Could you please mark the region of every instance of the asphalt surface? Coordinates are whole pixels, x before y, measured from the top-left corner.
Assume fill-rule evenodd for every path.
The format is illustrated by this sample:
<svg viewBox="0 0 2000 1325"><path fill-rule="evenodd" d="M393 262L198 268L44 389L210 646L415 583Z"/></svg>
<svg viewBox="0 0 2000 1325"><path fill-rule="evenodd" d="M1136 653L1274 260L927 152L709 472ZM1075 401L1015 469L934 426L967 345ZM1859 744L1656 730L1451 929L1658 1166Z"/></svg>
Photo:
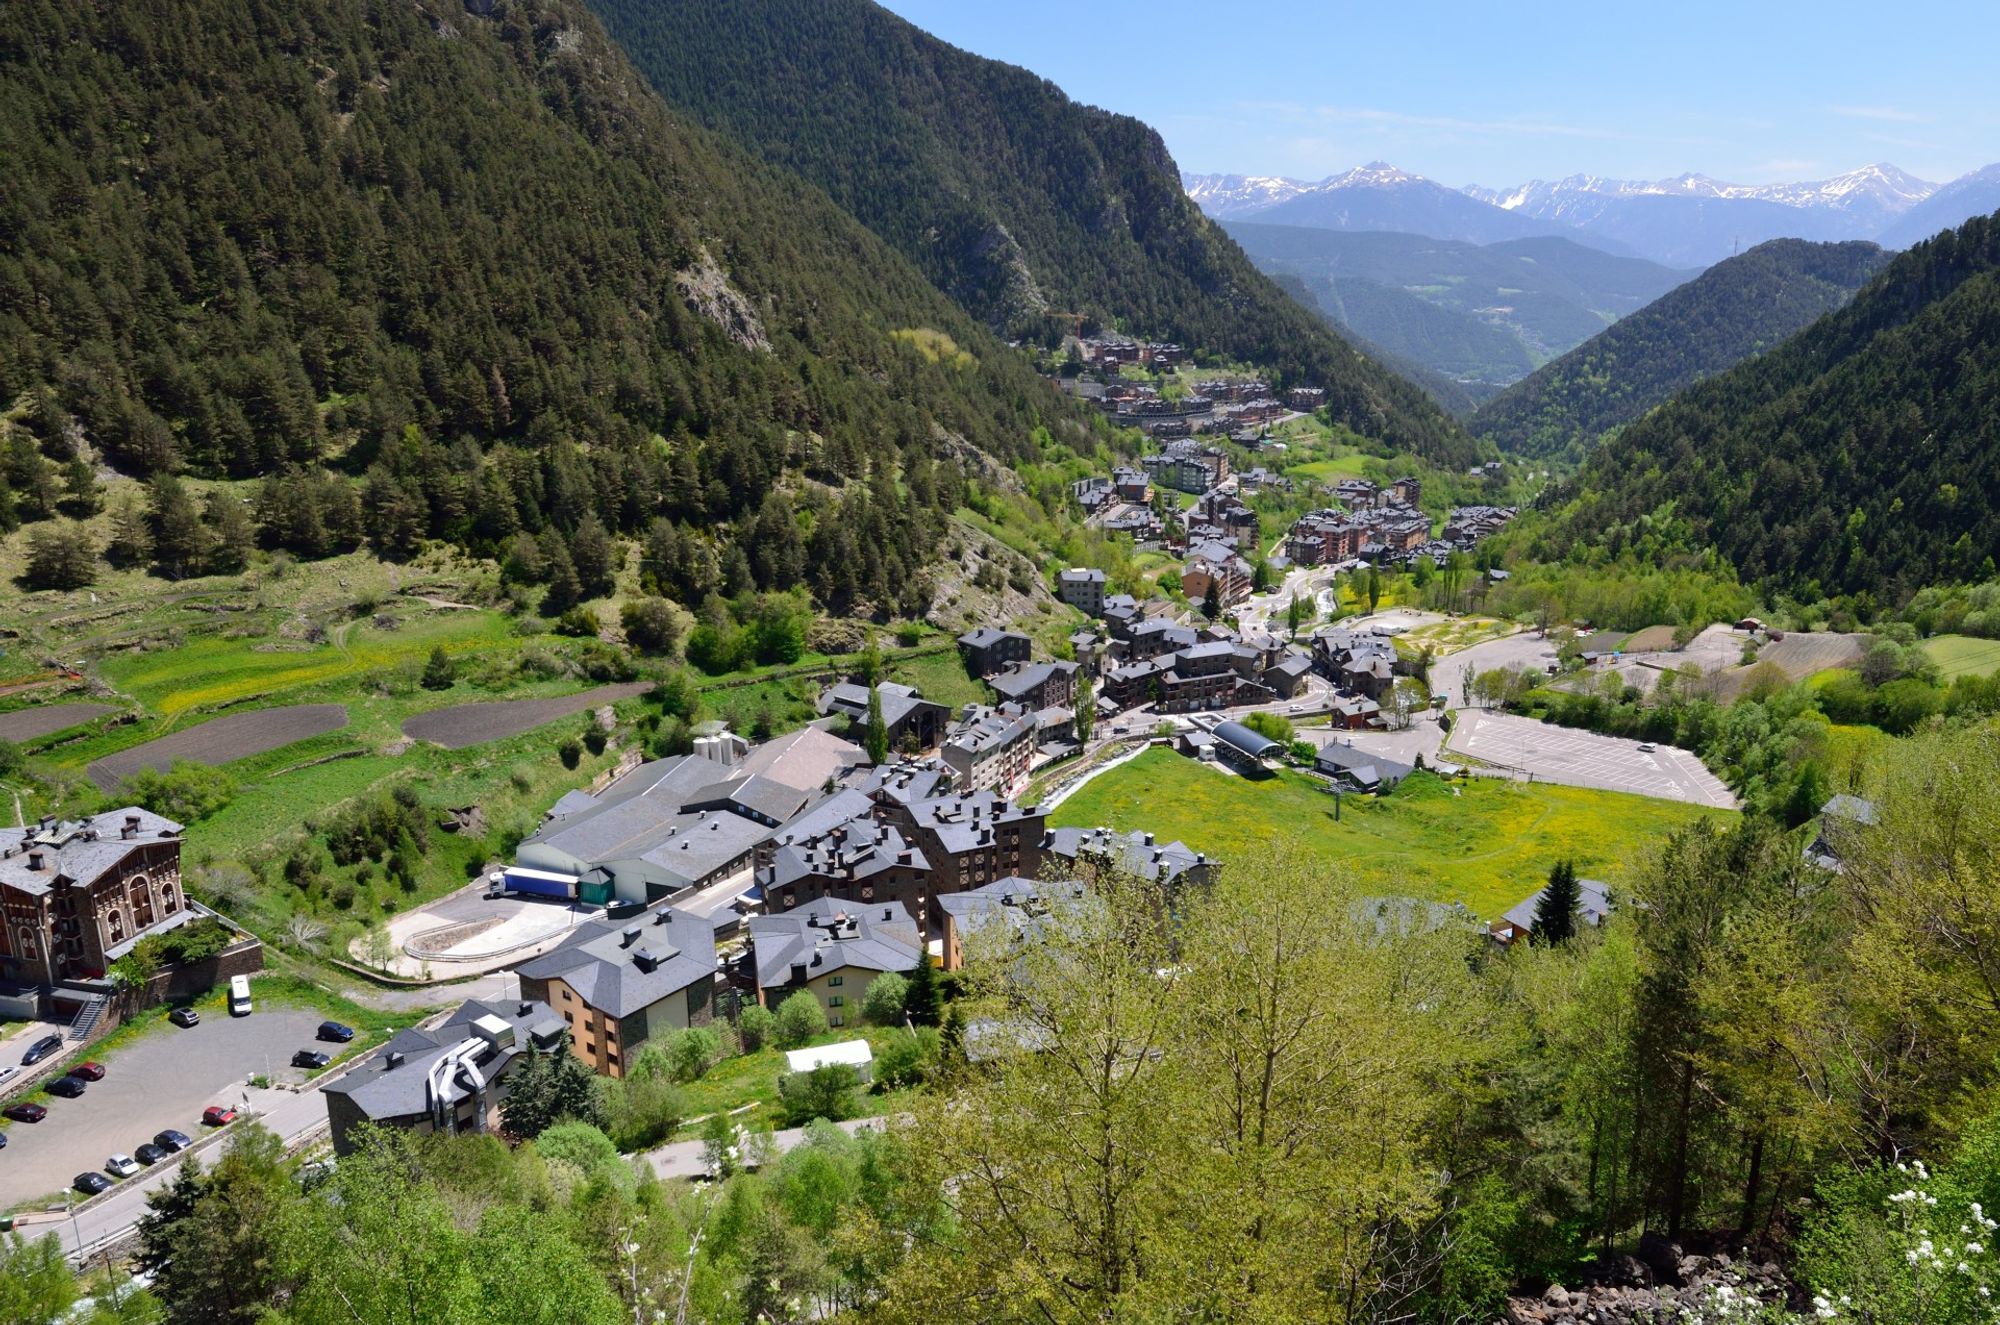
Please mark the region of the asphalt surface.
<svg viewBox="0 0 2000 1325"><path fill-rule="evenodd" d="M1449 750L1529 774L1534 780L1623 792L1721 808L1736 806L1732 792L1690 752L1663 745L1652 751L1642 751L1638 741L1565 728L1514 715L1466 710L1460 712L1449 740Z"/></svg>
<svg viewBox="0 0 2000 1325"><path fill-rule="evenodd" d="M309 1010L287 1008L256 1011L242 1019L210 1014L195 1028L166 1027L100 1059L108 1074L77 1099L47 1098L48 1116L40 1123L9 1122L6 1146L0 1153L0 1207L39 1198L69 1188L79 1172L101 1169L111 1153L130 1154L162 1129L173 1128L193 1136L201 1133L200 1114L211 1103L240 1104L248 1076L270 1072L273 1082L302 1081L306 1074L287 1065L296 1049L315 1045L314 1035L323 1015Z"/></svg>

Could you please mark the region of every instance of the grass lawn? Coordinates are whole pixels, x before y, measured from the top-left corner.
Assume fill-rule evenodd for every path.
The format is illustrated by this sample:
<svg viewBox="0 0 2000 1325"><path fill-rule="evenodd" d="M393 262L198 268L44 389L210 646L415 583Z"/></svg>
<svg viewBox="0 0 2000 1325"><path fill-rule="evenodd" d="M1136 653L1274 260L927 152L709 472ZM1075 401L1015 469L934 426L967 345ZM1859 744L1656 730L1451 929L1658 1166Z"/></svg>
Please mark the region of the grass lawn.
<svg viewBox="0 0 2000 1325"><path fill-rule="evenodd" d="M711 1067L700 1079L681 1087L688 1118L703 1118L716 1112L729 1112L755 1105L736 1120L751 1131L784 1127L777 1086L778 1077L785 1071L784 1051L768 1045L756 1052L725 1059ZM890 1039L910 1033L898 1028L848 1026L832 1030L808 1042L815 1047L863 1037L877 1054ZM910 1096L908 1091L878 1093L866 1086L855 1094L856 1117L874 1117L897 1109ZM676 1139L700 1138L704 1124L692 1122L681 1129Z"/></svg>
<svg viewBox="0 0 2000 1325"><path fill-rule="evenodd" d="M1284 471L1286 476L1295 479L1307 479L1329 484L1345 479L1366 477L1366 464L1373 458L1359 452L1304 463L1287 467Z"/></svg>
<svg viewBox="0 0 2000 1325"><path fill-rule="evenodd" d="M1984 676L2000 669L2000 641L1960 635L1940 635L1923 642L1924 650L1938 666L1942 679L1948 681L1960 675L1973 674Z"/></svg>
<svg viewBox="0 0 2000 1325"><path fill-rule="evenodd" d="M1538 888L1557 859L1572 858L1580 874L1613 881L1651 845L1680 824L1725 813L1652 798L1552 785L1472 779L1458 791L1429 776L1415 779L1385 798L1348 796L1336 824L1333 799L1312 779L1288 771L1258 782L1230 775L1156 748L1088 783L1051 814L1050 826L1108 826L1121 830L1146 829L1164 840L1179 839L1226 862L1257 863L1283 853L1353 868L1361 877L1394 893L1464 904L1481 917L1494 918Z"/></svg>
<svg viewBox="0 0 2000 1325"><path fill-rule="evenodd" d="M961 656L954 650L896 662L887 669L890 680L916 687L926 698L956 710L968 703L991 704L995 695L985 683L969 676Z"/></svg>

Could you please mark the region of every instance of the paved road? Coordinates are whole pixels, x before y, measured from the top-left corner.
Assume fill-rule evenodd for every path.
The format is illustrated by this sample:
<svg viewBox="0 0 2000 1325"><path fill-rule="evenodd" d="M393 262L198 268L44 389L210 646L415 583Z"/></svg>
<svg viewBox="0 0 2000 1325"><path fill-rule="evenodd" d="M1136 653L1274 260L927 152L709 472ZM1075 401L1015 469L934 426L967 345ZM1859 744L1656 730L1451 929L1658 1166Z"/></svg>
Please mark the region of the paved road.
<svg viewBox="0 0 2000 1325"><path fill-rule="evenodd" d="M662 1179L693 1179L707 1176L703 1161L704 1142L687 1141L670 1144L636 1157L647 1162ZM783 1153L795 1147L805 1138L805 1128L793 1128L771 1132L770 1138L777 1152ZM881 1128L886 1124L882 1118L844 1121L837 1125L851 1135L861 1131Z"/></svg>
<svg viewBox="0 0 2000 1325"><path fill-rule="evenodd" d="M1736 806L1732 792L1690 752L1667 746L1644 752L1637 741L1562 727L1519 716L1479 711L1462 712L1449 740L1452 750L1527 772L1540 781L1624 792L1722 808Z"/></svg>
<svg viewBox="0 0 2000 1325"><path fill-rule="evenodd" d="M165 1028L103 1058L108 1074L78 1099L49 1099L44 1122L8 1124L8 1145L0 1153L0 1207L66 1189L79 1172L101 1168L110 1153L131 1153L161 1129L172 1128L195 1135L203 1107L234 1098L249 1075L269 1072L275 1082L302 1081L305 1074L288 1066L293 1051L311 1045L322 1015L309 1009L273 1008L241 1018L212 1015L193 1028Z"/></svg>

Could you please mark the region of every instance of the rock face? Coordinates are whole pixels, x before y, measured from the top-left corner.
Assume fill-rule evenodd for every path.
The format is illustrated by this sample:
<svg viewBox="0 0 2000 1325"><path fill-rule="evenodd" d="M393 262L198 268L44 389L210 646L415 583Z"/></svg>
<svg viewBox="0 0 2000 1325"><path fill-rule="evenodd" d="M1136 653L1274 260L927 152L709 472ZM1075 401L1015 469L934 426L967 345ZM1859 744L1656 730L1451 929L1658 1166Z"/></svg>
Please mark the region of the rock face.
<svg viewBox="0 0 2000 1325"><path fill-rule="evenodd" d="M675 275L675 283L688 308L717 324L737 344L748 350L768 351L771 347L762 323L750 302L728 279L704 246L698 252L695 262Z"/></svg>
<svg viewBox="0 0 2000 1325"><path fill-rule="evenodd" d="M1537 1297L1513 1297L1495 1325L1716 1325L1741 1319L1758 1305L1783 1306L1791 1288L1778 1265L1746 1259L1740 1254L1691 1255L1662 1238L1650 1237L1641 1243L1639 1256L1622 1256L1604 1265L1595 1276L1575 1286L1552 1285Z"/></svg>

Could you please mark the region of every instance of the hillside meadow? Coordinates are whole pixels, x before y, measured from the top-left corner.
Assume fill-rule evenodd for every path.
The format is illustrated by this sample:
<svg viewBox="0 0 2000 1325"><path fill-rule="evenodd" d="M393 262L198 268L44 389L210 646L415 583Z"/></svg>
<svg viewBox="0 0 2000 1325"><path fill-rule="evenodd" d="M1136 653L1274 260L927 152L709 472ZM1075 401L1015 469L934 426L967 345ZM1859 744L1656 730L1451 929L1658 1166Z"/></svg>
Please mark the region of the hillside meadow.
<svg viewBox="0 0 2000 1325"><path fill-rule="evenodd" d="M1541 887L1556 860L1571 859L1581 875L1613 882L1677 827L1697 819L1734 819L1733 815L1663 800L1562 786L1474 778L1457 787L1420 773L1385 797L1345 796L1336 823L1334 800L1315 779L1289 770L1253 781L1157 748L1092 780L1050 814L1051 825L1151 831L1162 841L1176 839L1227 862L1262 860L1284 853L1351 869L1386 892L1463 905L1484 919L1493 919Z"/></svg>

